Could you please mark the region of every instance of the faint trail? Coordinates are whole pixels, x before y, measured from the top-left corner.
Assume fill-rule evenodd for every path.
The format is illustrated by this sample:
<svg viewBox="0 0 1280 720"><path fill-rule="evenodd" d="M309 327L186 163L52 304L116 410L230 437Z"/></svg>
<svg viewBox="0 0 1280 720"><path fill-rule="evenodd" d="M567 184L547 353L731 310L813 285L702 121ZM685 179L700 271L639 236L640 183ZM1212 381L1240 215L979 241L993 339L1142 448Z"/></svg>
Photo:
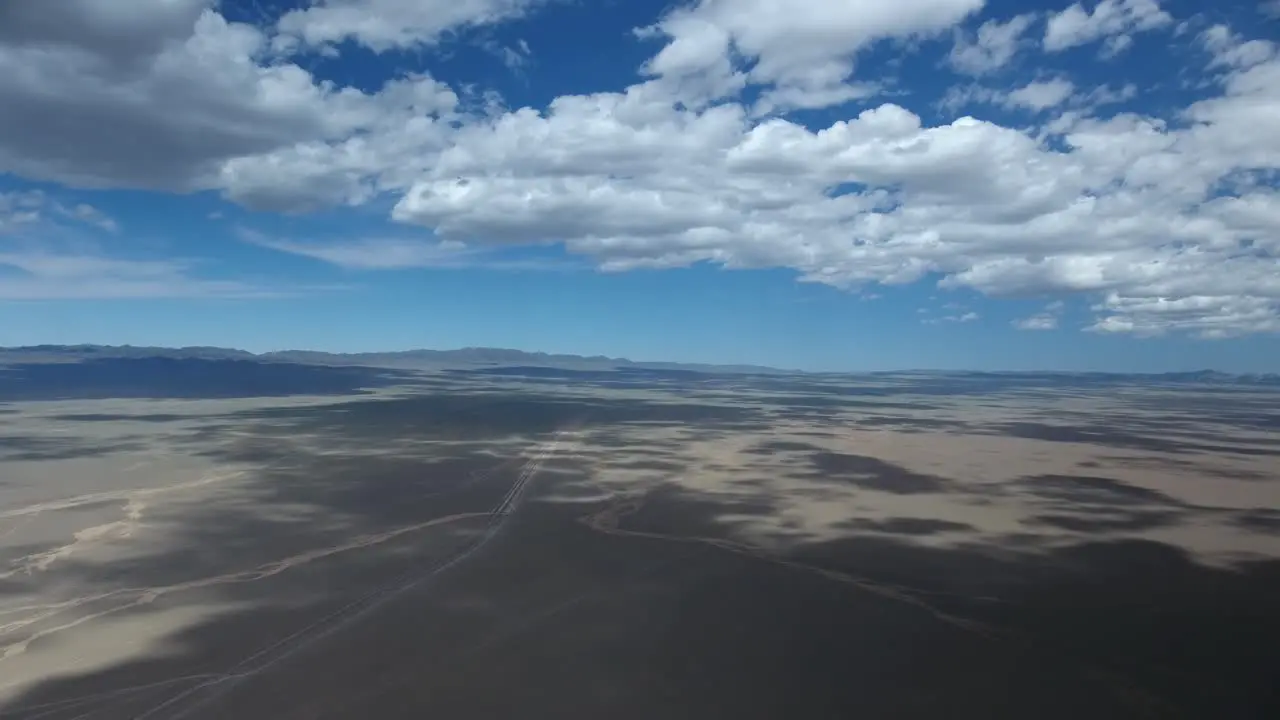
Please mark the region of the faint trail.
<svg viewBox="0 0 1280 720"><path fill-rule="evenodd" d="M9 564L18 566L0 574L0 580L47 570L54 562L68 557L78 551L106 541L129 538L141 524L142 515L147 506L144 502L135 498L127 501L124 506L124 519L79 530L74 533L72 542L48 550L18 558ZM34 516L28 515L26 520Z"/></svg>
<svg viewBox="0 0 1280 720"><path fill-rule="evenodd" d="M626 590L630 584L642 578L654 575L676 564L677 560L667 560L622 578L619 582L603 587L596 587L535 611L519 616L516 621L496 630L460 652L451 655L451 664L456 668L460 662L472 659L555 617L575 608L601 601ZM386 675L375 684L366 686L357 694L344 697L340 704L326 703L323 715L331 717L345 717L337 713L385 692L387 688L404 683L404 674L412 668L404 668L399 673ZM277 720L293 717L319 717L321 713L312 712L307 715L308 706L302 705L295 712L281 716Z"/></svg>
<svg viewBox="0 0 1280 720"><path fill-rule="evenodd" d="M501 470L513 464L512 460L505 460L482 470L472 470L467 479L455 486L429 490L415 496L415 500L423 500L435 497L459 493L487 480Z"/></svg>
<svg viewBox="0 0 1280 720"><path fill-rule="evenodd" d="M129 501L161 494L201 487L245 475L247 471L242 470L227 473L208 475L193 481L151 488L136 488L86 494L0 511L0 519L36 515L44 512L71 509L88 505L114 501Z"/></svg>
<svg viewBox="0 0 1280 720"><path fill-rule="evenodd" d="M540 469L547 459L553 455L561 444L563 436L569 433L569 430L563 430L556 433L550 442L537 454L526 463L510 489L491 512L495 519L504 518L513 511L527 488L529 482Z"/></svg>
<svg viewBox="0 0 1280 720"><path fill-rule="evenodd" d="M95 595L76 598L56 603L7 607L0 607L0 616L23 612L44 611L54 613L118 596L139 593L165 593L227 582L242 582L249 581L272 575L271 568L280 563L297 564L318 553L320 557L373 544L370 540L386 539L443 521L488 515L488 512L472 512L455 515L400 528L389 533L366 536L347 544L324 549L311 551L260 566L255 569L166 586L156 587L124 588ZM29 522L40 512L70 508L116 498L123 493L135 493L148 491L122 491L79 496L8 511L7 516L19 516L15 525L0 535L3 537ZM511 462L503 461L488 469L473 472L470 478L460 486L427 493L423 497L455 492L487 479ZM13 560L27 564L38 558L47 567L48 562L43 557L59 553L65 556L67 546ZM0 625L0 635L51 616L47 615ZM184 489L209 483L209 478L200 481L155 489L161 491ZM24 570L21 568L0 573L0 579L6 579ZM100 532L115 522L81 531L76 536L91 531ZM0 658L4 650L0 646Z"/></svg>
<svg viewBox="0 0 1280 720"><path fill-rule="evenodd" d="M924 593L899 586L879 583L847 573L777 557L758 547L713 537L684 536L625 529L618 526L622 518L639 510L645 500L641 495L624 497L597 512L583 516L579 520L596 531L615 536L648 538L674 542L704 544L785 567L818 575L828 579L850 585L885 598L919 608L944 623L987 639L1017 643L1029 649L1044 641L941 611L917 595ZM1078 668L1083 675L1104 683L1124 694L1128 702L1145 711L1158 708L1164 711L1174 711L1174 706L1146 689L1119 670L1100 666L1085 664ZM1058 647L1058 654L1068 655Z"/></svg>
<svg viewBox="0 0 1280 720"><path fill-rule="evenodd" d="M4 532L0 532L0 540L15 533L19 529L30 523L34 516L30 515L15 518L14 523L7 529Z"/></svg>
<svg viewBox="0 0 1280 720"><path fill-rule="evenodd" d="M213 673L204 673L177 677L135 686L130 686L113 690L54 701L23 706L16 708L0 710L0 717L35 711L45 711L34 715L26 716L25 720L35 720L55 712L89 702L104 700L116 697L184 682L205 679L219 676Z"/></svg>
<svg viewBox="0 0 1280 720"><path fill-rule="evenodd" d="M620 527L620 519L639 510L643 503L643 497L633 496L625 498L595 513L583 517L579 520L598 532L617 536L640 537L675 542L704 544L792 569L818 575L827 579L853 586L865 591L899 602L917 607L943 622L963 630L989 637L997 634L996 630L976 621L950 614L935 607L905 588L876 582L850 574L786 559L770 554L762 548L720 538L696 536L684 536L625 529Z"/></svg>
<svg viewBox="0 0 1280 720"><path fill-rule="evenodd" d="M194 703L170 716L174 719L188 716L222 696L231 689L233 682L256 676L385 605L389 601L459 564L476 553L498 534L507 519L518 506L530 483L545 462L555 453L570 430L557 431L550 441L525 463L510 489L488 512L467 514L471 516L489 516L485 533L460 553L421 574L414 570L340 608L336 611L239 661L225 673L185 690L136 716L134 720L144 720L205 689L214 688L212 692ZM282 647L279 653L254 667L238 670Z"/></svg>
<svg viewBox="0 0 1280 720"><path fill-rule="evenodd" d="M667 560L630 574L607 586L594 588L575 595L537 611L521 616L518 621L501 628L476 642L455 655L454 660L471 658L502 644L545 621L571 609L597 602L619 593L640 579L655 575L677 564L677 560Z"/></svg>
<svg viewBox="0 0 1280 720"><path fill-rule="evenodd" d="M167 493L197 488L244 475L245 471L207 475L197 480L152 488L128 489L81 495L0 511L0 519L16 519L15 526L3 534L7 536L23 524L46 512L54 512L116 501L123 502L124 519L86 528L76 531L71 542L51 549L19 558L10 562L10 569L0 573L0 580L45 571L54 563L78 551L106 541L130 537L141 524L142 513L148 506L144 499Z"/></svg>
<svg viewBox="0 0 1280 720"><path fill-rule="evenodd" d="M32 641L126 609L150 603L162 596L170 593L209 587L223 584L253 582L276 575L297 566L340 553L377 545L407 533L468 518L484 517L490 514L483 512L472 512L451 515L373 535L362 536L344 544L313 550L261 565L254 569L197 579L172 585L123 589L43 606L39 605L5 609L0 614L7 614L22 611L45 611L37 615L0 625L0 636L45 620L69 609L118 596L137 595L132 601L89 614L63 624L41 630L20 641L0 647L0 662L23 652Z"/></svg>
<svg viewBox="0 0 1280 720"><path fill-rule="evenodd" d="M197 580L164 587L118 591L109 595L132 592L144 592L143 596L131 602L78 618L62 625L46 629L16 643L0 648L0 660L20 654L29 643L41 637L73 627L107 615L150 602L166 593L233 582L247 582L269 577L301 564L349 550L371 546L408 532L464 519L486 517L488 512L472 512L452 515L364 538L339 546L304 553L260 566L254 570ZM140 691L188 680L207 680L209 684L235 678L242 674L225 672L190 675L37 706L29 706L0 712L0 717L43 707L62 709L87 702ZM231 669L252 661L305 633L331 621L382 591L380 588L344 606L306 627L257 651ZM20 623L10 623L10 626L0 626L0 631L9 630ZM45 615L21 624L31 624L49 616Z"/></svg>
<svg viewBox="0 0 1280 720"><path fill-rule="evenodd" d="M67 719L68 720L87 720L95 714L100 708L95 708ZM24 720L39 720L60 711L55 709L24 718Z"/></svg>

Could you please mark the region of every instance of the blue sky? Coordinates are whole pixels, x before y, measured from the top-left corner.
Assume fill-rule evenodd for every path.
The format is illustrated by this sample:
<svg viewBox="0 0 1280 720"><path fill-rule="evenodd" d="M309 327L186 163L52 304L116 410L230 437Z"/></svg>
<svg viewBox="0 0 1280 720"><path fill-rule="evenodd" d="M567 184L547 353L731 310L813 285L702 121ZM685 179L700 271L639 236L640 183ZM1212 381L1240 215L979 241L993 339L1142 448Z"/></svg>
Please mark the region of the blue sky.
<svg viewBox="0 0 1280 720"><path fill-rule="evenodd" d="M0 8L0 344L103 343L349 351L482 346L698 362L751 363L824 370L912 368L1280 371L1280 2L880 0L231 0L44 0Z"/></svg>

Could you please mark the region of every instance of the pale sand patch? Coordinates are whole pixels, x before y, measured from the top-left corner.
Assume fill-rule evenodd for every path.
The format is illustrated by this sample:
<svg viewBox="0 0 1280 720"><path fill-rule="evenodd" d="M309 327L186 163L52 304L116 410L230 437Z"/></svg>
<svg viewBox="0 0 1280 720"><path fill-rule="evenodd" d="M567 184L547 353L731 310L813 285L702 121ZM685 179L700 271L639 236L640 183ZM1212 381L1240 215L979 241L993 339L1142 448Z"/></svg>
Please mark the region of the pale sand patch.
<svg viewBox="0 0 1280 720"><path fill-rule="evenodd" d="M7 702L35 685L61 677L68 677L108 668L134 657L162 658L169 654L180 654L182 649L173 646L171 638L185 628L193 627L218 615L234 611L237 607L228 603L187 603L180 606L150 609L147 613L135 615L122 614L99 618L76 628L74 635L49 636L36 645L8 647L10 656L4 659L0 685L0 702ZM20 654L22 662L12 662Z"/></svg>
<svg viewBox="0 0 1280 720"><path fill-rule="evenodd" d="M903 431L824 425L831 437L813 437L815 425L791 422L758 432L741 431L709 439L690 439L691 431L683 428L634 429L628 436L629 447L600 454L594 477L603 492L632 493L670 484L711 500L757 502L771 511L744 513L728 508L716 518L745 541L774 548L859 534L857 522L902 518L945 521L971 526L966 530L943 530L895 539L932 546L1003 542L1012 535L1035 533L1045 545L1089 539L1081 534L1034 521L1037 514L1053 514L1014 481L1049 475L1111 478L1131 486L1163 493L1175 504L1216 509L1215 514L1197 515L1195 510L1175 526L1131 530L1122 535L1178 545L1213 563L1246 555L1280 556L1280 536L1244 531L1230 524L1230 511L1280 506L1280 473L1272 457L1220 454L1191 456L1186 466L1168 465L1166 453L993 435ZM949 484L943 491L899 494L868 489L827 479L799 477L810 472L806 452L751 453L763 443L798 443L827 451L873 458L914 473L936 476ZM616 468L632 459L627 450L663 448L681 469L672 472ZM986 419L1001 419L994 408L987 408ZM1254 479L1235 479L1236 473L1251 473Z"/></svg>
<svg viewBox="0 0 1280 720"><path fill-rule="evenodd" d="M74 637L49 637L45 642L22 648L22 662L5 662L3 679L0 683L0 702L12 700L34 685L64 676L71 676L107 668L134 657L163 657L169 653L178 654L182 648L173 647L170 638L182 630L237 608L226 603L187 603L181 606L150 610L144 615L116 615L79 626Z"/></svg>

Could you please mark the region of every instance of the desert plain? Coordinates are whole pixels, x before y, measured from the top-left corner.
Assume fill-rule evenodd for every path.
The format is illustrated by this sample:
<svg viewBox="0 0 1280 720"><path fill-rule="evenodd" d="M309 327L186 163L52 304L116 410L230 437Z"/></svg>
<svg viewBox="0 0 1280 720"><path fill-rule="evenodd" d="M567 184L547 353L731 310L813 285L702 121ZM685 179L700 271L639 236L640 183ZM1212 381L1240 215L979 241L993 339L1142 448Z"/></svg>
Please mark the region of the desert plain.
<svg viewBox="0 0 1280 720"><path fill-rule="evenodd" d="M112 718L1243 718L1280 716L1275 674L1280 660L1280 387L1083 375L933 374L814 375L537 367L374 368L181 362L194 370L129 383L75 382L77 367L13 366L0 389L0 718L104 720Z"/></svg>

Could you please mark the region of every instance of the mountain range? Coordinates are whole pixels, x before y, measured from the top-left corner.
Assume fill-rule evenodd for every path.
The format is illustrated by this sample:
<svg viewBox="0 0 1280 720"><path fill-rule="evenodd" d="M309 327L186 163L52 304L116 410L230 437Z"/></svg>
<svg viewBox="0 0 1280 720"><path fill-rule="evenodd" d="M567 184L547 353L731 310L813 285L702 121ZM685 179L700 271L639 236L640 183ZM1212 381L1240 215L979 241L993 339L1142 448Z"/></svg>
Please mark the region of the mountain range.
<svg viewBox="0 0 1280 720"><path fill-rule="evenodd" d="M500 367L521 366L600 370L617 369L674 370L713 373L781 374L801 371L746 364L711 364L633 361L625 358L532 352L501 348L472 347L448 350L415 349L399 351L349 353L334 353L310 350L291 350L257 353L231 348L192 346L176 348L148 346L112 346L83 344L0 347L0 363L20 363L73 362L94 359L165 358L169 359L230 360L338 366L360 366L411 369L465 365ZM1132 378L1138 380L1175 383L1280 385L1280 373L1236 374L1207 370L1153 373L1073 372L912 371L934 375L971 376L1043 375L1057 378L1072 377L1100 379ZM895 373L861 373L876 375Z"/></svg>
<svg viewBox="0 0 1280 720"><path fill-rule="evenodd" d="M511 349L473 347L449 350L416 349L401 351L350 353L336 353L308 350L290 350L256 353L238 349L202 346L179 347L78 345L36 345L0 348L0 363L61 362L100 359L154 358L278 362L320 365L355 365L409 369L459 365L564 367L576 369L607 369L624 367L659 370L683 370L726 373L759 373L772 374L798 372L768 367L742 364L721 365L663 362L637 362L622 358L529 352Z"/></svg>

